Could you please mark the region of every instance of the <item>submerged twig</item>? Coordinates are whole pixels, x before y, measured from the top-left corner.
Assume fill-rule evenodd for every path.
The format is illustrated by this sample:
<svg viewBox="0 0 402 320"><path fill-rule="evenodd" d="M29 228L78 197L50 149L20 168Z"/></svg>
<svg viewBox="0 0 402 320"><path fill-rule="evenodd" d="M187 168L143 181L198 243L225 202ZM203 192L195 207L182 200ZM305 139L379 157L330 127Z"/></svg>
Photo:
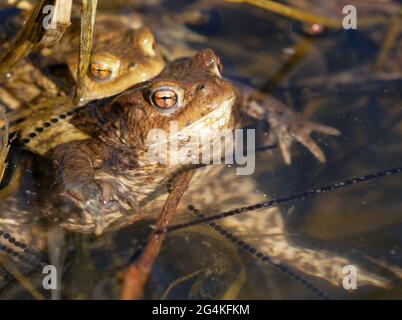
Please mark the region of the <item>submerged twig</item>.
<svg viewBox="0 0 402 320"><path fill-rule="evenodd" d="M297 9L275 1L265 0L225 0L226 2L237 3L242 3L252 5L283 16L287 18L311 25L316 24L333 29L340 29L342 26L342 19L338 19L314 14L304 10ZM363 18L359 19L359 26L364 27L381 23L387 23L387 17L378 16L378 17Z"/></svg>
<svg viewBox="0 0 402 320"><path fill-rule="evenodd" d="M11 262L9 258L5 256L0 254L0 264L20 283L22 287L26 289L35 299L39 300L43 300L45 299L43 295L35 289L29 280L17 269L15 264Z"/></svg>
<svg viewBox="0 0 402 320"><path fill-rule="evenodd" d="M279 68L270 78L260 89L263 93L264 92L268 93L271 89L271 88L280 84L284 81L299 64L311 51L313 42L313 39L307 38L302 41L292 48L293 53L290 59Z"/></svg>
<svg viewBox="0 0 402 320"><path fill-rule="evenodd" d="M129 266L124 278L123 286L121 295L121 299L126 300L136 300L141 298L144 286L160 250L166 234L157 234L154 230L142 254L139 258L137 262ZM176 181L165 203L155 227L158 230L166 228L174 214L177 207L184 193L188 187L194 172L189 171L182 174Z"/></svg>
<svg viewBox="0 0 402 320"><path fill-rule="evenodd" d="M323 26L338 29L342 27L341 22L337 19L327 17L313 14L303 10L297 9L275 1L263 0L225 0L226 2L239 3L243 3L256 6L266 10L286 17L295 20L305 23L310 24L319 24Z"/></svg>
<svg viewBox="0 0 402 320"><path fill-rule="evenodd" d="M82 92L89 64L92 45L93 31L95 20L97 4L97 0L82 0L81 25L81 29L79 51L79 55L77 75L77 81L75 95L74 99L75 103L79 102L82 96Z"/></svg>
<svg viewBox="0 0 402 320"><path fill-rule="evenodd" d="M161 300L166 300L171 291L180 284L195 277L209 269L207 268L202 268L202 269L195 271L185 276L181 277L170 283L168 287L163 294L161 298Z"/></svg>
<svg viewBox="0 0 402 320"><path fill-rule="evenodd" d="M22 168L19 164L16 168L7 184L4 188L0 190L0 203L6 199L10 196L16 191L17 191L19 186L20 186L20 182L22 174Z"/></svg>
<svg viewBox="0 0 402 320"><path fill-rule="evenodd" d="M387 29L387 34L383 42L379 53L376 59L374 64L373 69L376 73L380 72L385 63L386 62L390 52L395 45L398 39L398 37L402 29L402 19L400 16L396 16L391 22L388 31Z"/></svg>
<svg viewBox="0 0 402 320"><path fill-rule="evenodd" d="M9 131L8 122L6 116L5 111L3 106L0 106L0 121L4 123L4 128L0 129L0 184L2 180L7 166L6 160L10 147L10 146L8 142L9 138Z"/></svg>

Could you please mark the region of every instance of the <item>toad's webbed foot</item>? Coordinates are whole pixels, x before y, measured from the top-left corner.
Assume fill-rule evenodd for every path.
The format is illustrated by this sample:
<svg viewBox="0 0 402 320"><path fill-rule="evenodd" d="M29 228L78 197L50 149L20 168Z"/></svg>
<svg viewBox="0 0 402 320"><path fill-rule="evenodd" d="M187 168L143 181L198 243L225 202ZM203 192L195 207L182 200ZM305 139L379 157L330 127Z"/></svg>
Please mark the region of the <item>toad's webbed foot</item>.
<svg viewBox="0 0 402 320"><path fill-rule="evenodd" d="M337 129L324 125L309 121L291 111L287 111L282 113L272 112L267 119L276 137L283 157L286 164L291 164L291 157L290 148L293 141L297 141L305 146L319 161L323 163L326 161L324 153L314 140L311 137L311 133L318 132L330 135L338 135L341 133Z"/></svg>
<svg viewBox="0 0 402 320"><path fill-rule="evenodd" d="M98 179L92 179L87 181L66 185L63 190L62 195L70 199L79 207L83 210L95 216L100 215L98 214L113 211L125 211L131 209L138 209L137 203L130 197L118 191L114 185L108 182Z"/></svg>
<svg viewBox="0 0 402 320"><path fill-rule="evenodd" d="M325 162L325 156L322 150L310 136L314 132L318 132L330 135L340 135L340 131L334 128L324 125L312 122L293 112L286 105L274 98L266 95L265 98L256 100L248 98L245 112L254 117L268 122L277 141L283 157L286 164L291 164L291 156L290 149L291 145L295 140L302 144L321 162Z"/></svg>
<svg viewBox="0 0 402 320"><path fill-rule="evenodd" d="M79 207L84 210L90 212L88 213L96 214L100 211L102 206L106 205L112 199L111 194L112 193L110 185L94 179L84 181L80 181L75 183L71 183L64 185L61 195L71 200Z"/></svg>
<svg viewBox="0 0 402 320"><path fill-rule="evenodd" d="M83 219L81 222L87 226L92 225L93 230L96 235L100 235L109 224L111 217L122 216L127 216L131 214L133 210L138 211L138 205L129 195L123 194L116 189L112 184L102 180L92 179L84 182L65 185L61 194L66 206L62 206L69 212L72 205L82 210L81 215Z"/></svg>

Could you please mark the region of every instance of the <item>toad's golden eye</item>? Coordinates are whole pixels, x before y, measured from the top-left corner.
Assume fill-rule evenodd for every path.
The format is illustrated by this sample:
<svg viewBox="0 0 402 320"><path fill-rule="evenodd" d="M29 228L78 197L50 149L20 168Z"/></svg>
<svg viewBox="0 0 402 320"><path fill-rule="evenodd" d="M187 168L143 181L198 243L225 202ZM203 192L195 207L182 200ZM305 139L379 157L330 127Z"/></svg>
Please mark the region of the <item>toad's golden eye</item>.
<svg viewBox="0 0 402 320"><path fill-rule="evenodd" d="M177 93L172 89L166 88L158 90L157 90L151 95L152 102L155 106L161 109L170 109L176 106L178 99Z"/></svg>
<svg viewBox="0 0 402 320"><path fill-rule="evenodd" d="M111 79L112 75L112 68L111 68L105 64L99 63L90 63L88 71L90 78L96 81L106 81L110 79Z"/></svg>

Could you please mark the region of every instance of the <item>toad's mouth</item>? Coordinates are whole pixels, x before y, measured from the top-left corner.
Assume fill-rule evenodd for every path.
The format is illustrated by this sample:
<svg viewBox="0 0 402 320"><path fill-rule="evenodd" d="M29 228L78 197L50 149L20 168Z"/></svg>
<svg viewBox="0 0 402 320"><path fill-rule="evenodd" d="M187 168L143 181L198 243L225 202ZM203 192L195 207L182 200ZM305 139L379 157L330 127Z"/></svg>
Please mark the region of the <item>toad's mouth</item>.
<svg viewBox="0 0 402 320"><path fill-rule="evenodd" d="M230 98L221 103L221 105L216 108L203 117L184 128L178 132L179 135L183 135L192 136L195 134L201 138L205 138L207 139L214 136L214 134L223 130L229 128L232 119L233 111L233 107L235 103L236 97L232 95Z"/></svg>

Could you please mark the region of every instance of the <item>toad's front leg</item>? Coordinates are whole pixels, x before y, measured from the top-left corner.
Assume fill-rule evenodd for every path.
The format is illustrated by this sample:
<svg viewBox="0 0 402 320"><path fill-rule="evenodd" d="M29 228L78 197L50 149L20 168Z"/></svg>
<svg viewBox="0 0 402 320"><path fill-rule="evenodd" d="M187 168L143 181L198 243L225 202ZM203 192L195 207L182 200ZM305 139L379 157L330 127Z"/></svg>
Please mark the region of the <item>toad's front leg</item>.
<svg viewBox="0 0 402 320"><path fill-rule="evenodd" d="M258 119L263 120L268 122L277 141L286 164L291 164L291 157L290 148L293 141L297 141L302 144L321 162L325 162L325 156L321 149L310 136L313 131L335 136L340 134L340 130L324 125L312 122L295 113L286 105L274 97L260 93L253 89L244 86L240 86L240 90L242 98L242 111L251 116Z"/></svg>
<svg viewBox="0 0 402 320"><path fill-rule="evenodd" d="M95 170L101 168L111 152L108 146L107 146L100 141L95 139L88 139L90 140L77 141L60 145L55 148L52 153L53 163L56 174L56 179L58 186L61 190L61 194L64 199L70 200L83 210L95 215L100 213L101 207L105 206L112 200L113 194L113 190L112 186L105 182L95 179Z"/></svg>

